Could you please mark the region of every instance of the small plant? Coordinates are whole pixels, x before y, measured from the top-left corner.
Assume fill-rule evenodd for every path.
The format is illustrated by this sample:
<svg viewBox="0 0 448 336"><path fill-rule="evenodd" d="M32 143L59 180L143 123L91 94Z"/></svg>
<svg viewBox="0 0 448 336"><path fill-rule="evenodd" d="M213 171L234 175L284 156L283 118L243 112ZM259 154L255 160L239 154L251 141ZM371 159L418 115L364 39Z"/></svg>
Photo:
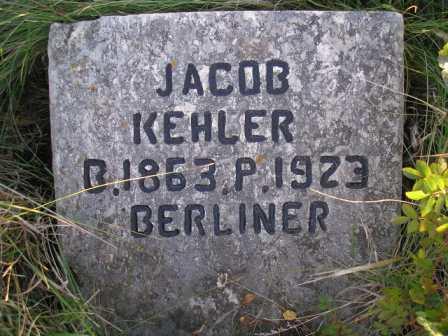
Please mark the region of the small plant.
<svg viewBox="0 0 448 336"><path fill-rule="evenodd" d="M448 215L447 217L448 203L447 191L448 183L448 166L446 160L442 158L436 163L429 164L419 159L416 164L416 169L409 167L403 169L404 175L415 182L411 191L406 192L406 197L413 201L418 201L417 205L404 204L402 208L404 215L395 219L393 223L400 224L407 223L407 233L411 234L416 232L425 233L435 241L438 241L444 244L442 233L448 231Z"/></svg>
<svg viewBox="0 0 448 336"><path fill-rule="evenodd" d="M411 330L417 335L443 336L448 334L448 194L448 166L446 160L442 158L436 162L429 164L421 160L417 161L415 168L408 167L403 169L404 175L410 179L415 181L411 191L406 192L406 197L413 202L405 203L402 207L403 215L394 219L393 223L400 225L405 225L405 234L406 238L403 249L403 259L399 272L391 272L386 277L383 295L374 309L377 317L374 327L384 335L403 334Z"/></svg>

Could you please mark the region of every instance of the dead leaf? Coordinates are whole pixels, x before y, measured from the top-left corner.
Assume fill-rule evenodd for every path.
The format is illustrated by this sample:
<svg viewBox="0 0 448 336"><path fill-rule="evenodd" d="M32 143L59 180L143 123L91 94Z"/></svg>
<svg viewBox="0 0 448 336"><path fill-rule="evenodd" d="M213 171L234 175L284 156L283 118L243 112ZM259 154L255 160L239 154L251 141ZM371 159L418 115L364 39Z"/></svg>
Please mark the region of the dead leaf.
<svg viewBox="0 0 448 336"><path fill-rule="evenodd" d="M241 302L242 305L248 305L250 304L255 300L256 296L255 294L251 293L247 293L244 297L242 301Z"/></svg>
<svg viewBox="0 0 448 336"><path fill-rule="evenodd" d="M259 155L256 155L255 160L256 164L259 164L266 160L266 156L261 154L257 154Z"/></svg>
<svg viewBox="0 0 448 336"><path fill-rule="evenodd" d="M293 311L291 310L287 310L283 312L283 318L287 321L292 321L297 319L297 314Z"/></svg>
<svg viewBox="0 0 448 336"><path fill-rule="evenodd" d="M257 321L256 319L252 317L247 315L242 315L239 320L241 325L247 327L253 326Z"/></svg>

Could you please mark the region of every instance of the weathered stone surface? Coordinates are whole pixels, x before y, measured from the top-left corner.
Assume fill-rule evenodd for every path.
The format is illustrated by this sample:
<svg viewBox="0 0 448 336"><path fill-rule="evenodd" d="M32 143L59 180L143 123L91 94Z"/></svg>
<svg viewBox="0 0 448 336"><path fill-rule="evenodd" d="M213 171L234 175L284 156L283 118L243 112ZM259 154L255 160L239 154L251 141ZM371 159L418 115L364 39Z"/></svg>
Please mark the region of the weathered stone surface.
<svg viewBox="0 0 448 336"><path fill-rule="evenodd" d="M183 174L187 184L173 176L174 192L167 189L168 176L159 176L160 187L154 192L142 191L154 185L149 178L143 186L134 181L91 190L58 203L58 212L92 230L97 236L69 228L62 229L64 249L87 294L99 292L95 298L100 305L113 310L113 321L134 335L191 335L192 331L200 329L207 335L227 335L236 332L239 315L249 312L261 318L278 318L285 306L309 311L321 295L333 296L348 283L340 279L299 286L314 274L339 267L356 265L386 257L394 244L394 232L388 222L397 210L397 204L350 204L317 194L312 189L346 199L365 200L400 197L402 132L403 32L402 17L396 13L374 12L218 12L158 14L100 18L94 21L52 25L49 43L49 74L55 182L57 197L72 193L89 186L86 171L90 171L93 185L100 183L96 159L105 162L104 182L127 178L124 160L129 160L131 178L138 177L155 164L144 159L153 159L163 174L167 168L167 158L185 158L185 164L175 164L174 170ZM246 69L247 85L238 81L239 68L246 60L259 62L260 94L250 94L257 76ZM198 142L193 142L191 122L196 116L203 125L206 111L211 112L210 142L200 133ZM185 208L190 204L203 205L206 214L198 226L194 220L201 210L194 210L191 235L185 231ZM274 207L275 229L261 220L258 234L253 212L255 202L268 215L269 204ZM172 64L173 93L161 97L155 89L166 87L165 74L167 64ZM226 144L218 129L220 109L226 118L225 136L236 135L236 144ZM218 65L216 88L208 82L213 63L227 62L231 70ZM250 289L259 297L247 307L240 307L240 300ZM212 191L201 191L197 185L210 185L205 173L214 171L216 183ZM141 237L131 234L131 207L140 213L135 217ZM197 69L204 95L198 87L188 90L184 83L194 82ZM242 189L237 178L237 158L247 158L248 163L241 165ZM240 203L245 205L246 231L240 229ZM207 161L193 161L199 158L211 158L217 165L199 169ZM269 88L269 66L273 61L273 85ZM311 163L311 186L306 177L307 163ZM153 227L143 224L145 212ZM281 230L284 221L290 230ZM169 115L170 110L184 113ZM220 226L216 226L218 209ZM198 229L202 223L204 235Z"/></svg>

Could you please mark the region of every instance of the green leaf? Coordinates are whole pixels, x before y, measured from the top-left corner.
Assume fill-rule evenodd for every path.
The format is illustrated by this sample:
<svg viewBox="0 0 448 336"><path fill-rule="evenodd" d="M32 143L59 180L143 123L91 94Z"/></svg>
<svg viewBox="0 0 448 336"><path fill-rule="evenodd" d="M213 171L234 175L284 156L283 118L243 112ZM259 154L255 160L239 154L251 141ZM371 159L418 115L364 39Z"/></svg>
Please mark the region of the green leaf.
<svg viewBox="0 0 448 336"><path fill-rule="evenodd" d="M439 56L441 56L448 57L448 44L447 42L441 50L439 50Z"/></svg>
<svg viewBox="0 0 448 336"><path fill-rule="evenodd" d="M403 212L407 217L412 218L417 218L417 213L416 211L411 205L407 204L403 204L402 209Z"/></svg>
<svg viewBox="0 0 448 336"><path fill-rule="evenodd" d="M445 188L445 182L443 178L439 175L433 175L433 178L437 185L439 190L444 190Z"/></svg>
<svg viewBox="0 0 448 336"><path fill-rule="evenodd" d="M421 179L417 180L414 184L414 185L412 189L413 191L418 190L424 190L425 192L425 187L423 179Z"/></svg>
<svg viewBox="0 0 448 336"><path fill-rule="evenodd" d="M419 232L426 232L428 229L428 220L424 219L420 221L419 228Z"/></svg>
<svg viewBox="0 0 448 336"><path fill-rule="evenodd" d="M429 195L425 193L421 190L418 190L414 191L406 192L406 195L409 199L418 201L429 196Z"/></svg>
<svg viewBox="0 0 448 336"><path fill-rule="evenodd" d="M422 288L419 286L415 286L409 290L409 294L411 298L412 301L418 304L424 304L426 299L425 296L423 288Z"/></svg>
<svg viewBox="0 0 448 336"><path fill-rule="evenodd" d="M438 190L438 187L436 182L433 178L432 180L432 176L431 176L424 179L423 180L424 186L426 187L422 188L428 193L432 193Z"/></svg>
<svg viewBox="0 0 448 336"><path fill-rule="evenodd" d="M419 221L416 219L415 219L411 221L407 224L406 230L407 228L407 233L410 234L417 232L417 231L419 228Z"/></svg>
<svg viewBox="0 0 448 336"><path fill-rule="evenodd" d="M429 165L431 170L434 174L439 174L440 172L440 165L438 163L434 162Z"/></svg>
<svg viewBox="0 0 448 336"><path fill-rule="evenodd" d="M399 216L395 217L392 221L392 224L399 225L407 223L410 219L409 217L405 216Z"/></svg>
<svg viewBox="0 0 448 336"><path fill-rule="evenodd" d="M424 217L428 215L432 210L436 202L436 200L432 197L431 197L421 203L421 215Z"/></svg>
<svg viewBox="0 0 448 336"><path fill-rule="evenodd" d="M440 173L444 173L448 169L448 165L447 161L443 158L439 158L438 162Z"/></svg>
<svg viewBox="0 0 448 336"><path fill-rule="evenodd" d="M433 211L437 214L440 214L442 210L443 206L445 202L445 195L442 195L437 198L436 204Z"/></svg>
<svg viewBox="0 0 448 336"><path fill-rule="evenodd" d="M448 230L448 223L444 223L446 224L442 224L437 227L436 230L439 233L443 233Z"/></svg>
<svg viewBox="0 0 448 336"><path fill-rule="evenodd" d="M440 177L436 175L431 175L427 177L424 180L428 185L432 193L433 192L438 191L440 188L440 183L442 183L444 185L443 180ZM440 189L444 189L444 187L443 188ZM442 181L438 181L441 180L442 180ZM439 179L437 178L439 177Z"/></svg>
<svg viewBox="0 0 448 336"><path fill-rule="evenodd" d="M416 165L417 170L421 173L420 174L424 176L425 177L431 175L431 170L427 163L426 162L421 160L417 160Z"/></svg>
<svg viewBox="0 0 448 336"><path fill-rule="evenodd" d="M421 247L418 251L417 256L418 258L423 259L426 257L426 253L424 249L422 248Z"/></svg>
<svg viewBox="0 0 448 336"><path fill-rule="evenodd" d="M422 178L422 176L419 171L416 170L416 169L409 167L407 167L403 169L403 174L408 178L412 180L416 180L417 179Z"/></svg>

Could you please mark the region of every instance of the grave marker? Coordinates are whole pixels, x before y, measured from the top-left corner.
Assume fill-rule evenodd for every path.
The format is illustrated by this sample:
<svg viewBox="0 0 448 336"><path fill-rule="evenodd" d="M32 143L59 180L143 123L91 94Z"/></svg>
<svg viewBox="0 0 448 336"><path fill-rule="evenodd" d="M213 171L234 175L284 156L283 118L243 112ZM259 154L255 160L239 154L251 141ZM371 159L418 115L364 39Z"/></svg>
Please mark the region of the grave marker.
<svg viewBox="0 0 448 336"><path fill-rule="evenodd" d="M403 85L403 22L400 14L385 12L257 12L253 11L151 14L101 18L95 21L51 25L49 44L49 70L53 155L56 193L60 197L87 188L87 192L58 202L59 214L90 227L97 237L78 229L62 228L64 250L87 295L97 292L97 303L113 310L113 321L134 320L131 335L188 335L202 327L207 334L228 335L234 319L250 311L261 318L278 318L291 301L306 310L323 295L333 296L348 283L345 279L329 280L305 286L298 285L317 273L340 267L357 265L389 256L395 243L395 233L389 222L400 207L393 203L352 204L318 194L313 189L343 199L364 200L401 197L401 180ZM256 300L246 307L239 304L249 289L258 295Z"/></svg>

